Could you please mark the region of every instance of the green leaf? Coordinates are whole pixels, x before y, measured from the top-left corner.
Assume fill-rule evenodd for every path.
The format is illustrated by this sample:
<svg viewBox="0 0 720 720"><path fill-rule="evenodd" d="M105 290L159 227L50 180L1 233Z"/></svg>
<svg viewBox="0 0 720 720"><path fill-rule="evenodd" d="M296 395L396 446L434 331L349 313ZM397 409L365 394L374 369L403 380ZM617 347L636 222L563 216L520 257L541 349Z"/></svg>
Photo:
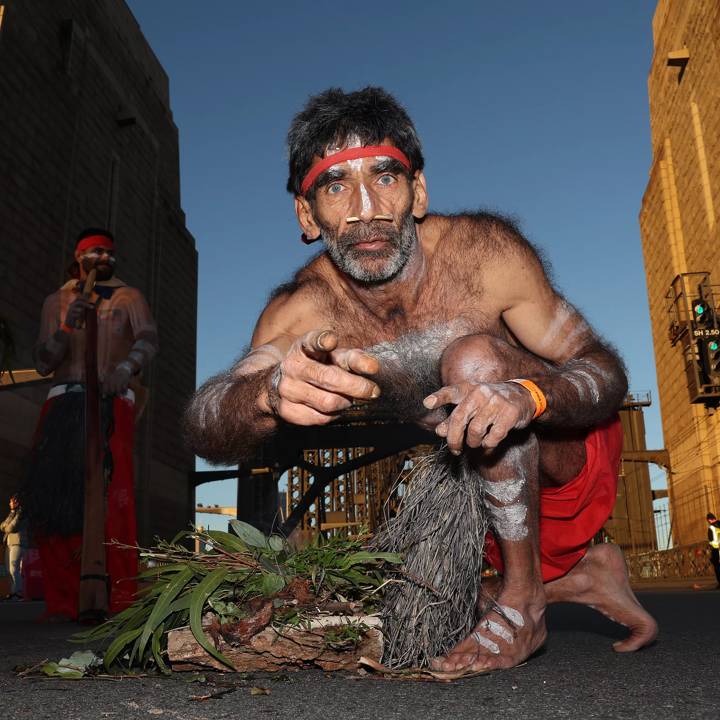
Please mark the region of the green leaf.
<svg viewBox="0 0 720 720"><path fill-rule="evenodd" d="M275 573L268 573L263 574L262 583L262 591L265 596L270 596L282 590L285 586L285 582L282 576Z"/></svg>
<svg viewBox="0 0 720 720"><path fill-rule="evenodd" d="M180 611L189 609L192 595L191 592L184 595L172 602L169 608L169 613L179 612Z"/></svg>
<svg viewBox="0 0 720 720"><path fill-rule="evenodd" d="M264 534L251 525L240 520L232 519L230 523L231 528L241 540L249 546L264 549L268 549L268 541Z"/></svg>
<svg viewBox="0 0 720 720"><path fill-rule="evenodd" d="M61 659L58 664L64 667L68 667L84 671L96 666L102 665L102 659L91 650L73 652L70 657Z"/></svg>
<svg viewBox="0 0 720 720"><path fill-rule="evenodd" d="M138 579L145 579L149 578L158 580L162 580L162 575L170 575L182 569L186 566L185 563L174 563L170 565L156 565L141 572L135 577Z"/></svg>
<svg viewBox="0 0 720 720"><path fill-rule="evenodd" d="M190 683L198 682L203 683L207 682L207 677L203 674L196 673L185 678L185 682Z"/></svg>
<svg viewBox="0 0 720 720"><path fill-rule="evenodd" d="M215 542L215 543L227 551L246 553L248 552L248 546L241 540L233 534L217 530L211 530L207 533Z"/></svg>
<svg viewBox="0 0 720 720"><path fill-rule="evenodd" d="M192 570L187 567L177 573L173 579L168 583L166 588L158 598L146 622L139 640L137 651L138 657L141 660L147 643L155 629L167 616L170 612L170 606L194 574Z"/></svg>
<svg viewBox="0 0 720 720"><path fill-rule="evenodd" d="M103 660L105 667L109 670L111 665L122 651L132 642L142 634L142 628L138 628L121 634L111 643L106 652Z"/></svg>
<svg viewBox="0 0 720 720"><path fill-rule="evenodd" d="M171 672L167 665L165 663L162 658L162 652L160 644L160 640L164 632L164 623L162 623L154 630L151 644L152 654L159 670L164 674L170 674Z"/></svg>
<svg viewBox="0 0 720 720"><path fill-rule="evenodd" d="M284 547L284 541L282 537L278 535L271 535L268 540L268 543L271 549L275 552L281 552Z"/></svg>
<svg viewBox="0 0 720 720"><path fill-rule="evenodd" d="M384 552L375 552L362 551L351 554L345 557L341 567L348 568L354 566L352 565L382 561L397 564L401 564L402 560L400 555L396 553Z"/></svg>
<svg viewBox="0 0 720 720"><path fill-rule="evenodd" d="M217 650L204 633L202 626L202 613L205 603L212 593L225 579L228 573L228 568L218 568L210 573L204 578L193 592L190 605L190 628L197 642L211 655L230 668L235 671L233 664L221 653Z"/></svg>
<svg viewBox="0 0 720 720"><path fill-rule="evenodd" d="M48 662L41 667L43 673L49 677L58 677L64 679L80 679L84 677L85 672L71 668L62 666L54 662Z"/></svg>

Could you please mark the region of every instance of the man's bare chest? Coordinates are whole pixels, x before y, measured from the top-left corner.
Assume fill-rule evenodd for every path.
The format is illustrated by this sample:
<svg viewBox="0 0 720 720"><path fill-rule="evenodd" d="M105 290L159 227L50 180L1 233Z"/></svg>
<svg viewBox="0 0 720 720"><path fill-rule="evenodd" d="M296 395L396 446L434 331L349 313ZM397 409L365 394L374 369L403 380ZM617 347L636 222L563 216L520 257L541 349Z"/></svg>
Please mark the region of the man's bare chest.
<svg viewBox="0 0 720 720"><path fill-rule="evenodd" d="M424 413L421 399L441 386L441 360L444 351L454 340L472 334L487 333L505 337L504 326L498 313L480 292L462 291L459 287L431 287L419 294L415 303L407 304L393 312L385 306L382 314L372 309L338 299L328 305L320 326L331 328L339 335L339 346L362 348L380 361L380 372L373 378L382 388L382 400L373 404L373 412L386 411L396 417L417 418Z"/></svg>
<svg viewBox="0 0 720 720"><path fill-rule="evenodd" d="M341 347L368 347L380 345L403 343L403 338L415 338L416 343L424 343L429 347L446 346L456 338L475 333L485 333L504 336L504 327L499 313L482 293L466 289L445 286L440 288L431 286L409 302L374 307L350 302L344 298L336 298L324 308L323 319L338 334Z"/></svg>

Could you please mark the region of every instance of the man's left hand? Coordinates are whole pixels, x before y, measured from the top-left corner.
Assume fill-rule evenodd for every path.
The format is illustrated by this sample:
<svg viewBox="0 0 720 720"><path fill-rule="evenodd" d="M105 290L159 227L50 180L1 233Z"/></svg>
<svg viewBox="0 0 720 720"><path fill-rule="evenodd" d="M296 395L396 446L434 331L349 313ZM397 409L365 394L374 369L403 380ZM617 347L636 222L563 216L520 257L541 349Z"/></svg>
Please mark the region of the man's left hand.
<svg viewBox="0 0 720 720"><path fill-rule="evenodd" d="M458 384L444 387L425 398L424 405L430 409L449 404L456 406L448 418L437 425L435 432L441 437L445 437L448 447L453 454L460 454L464 447L495 449L511 430L524 428L530 423L535 412L535 403L529 392L517 383L477 383L463 382Z"/></svg>
<svg viewBox="0 0 720 720"><path fill-rule="evenodd" d="M126 362L119 364L111 374L106 379L104 383L104 392L108 395L122 395L128 388L132 375L132 370Z"/></svg>

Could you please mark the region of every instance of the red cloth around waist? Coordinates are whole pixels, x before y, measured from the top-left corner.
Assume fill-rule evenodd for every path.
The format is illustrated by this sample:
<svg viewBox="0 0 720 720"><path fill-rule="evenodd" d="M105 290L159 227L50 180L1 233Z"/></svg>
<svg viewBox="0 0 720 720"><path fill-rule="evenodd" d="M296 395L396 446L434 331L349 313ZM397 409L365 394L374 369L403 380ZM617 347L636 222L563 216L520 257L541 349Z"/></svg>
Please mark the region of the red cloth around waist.
<svg viewBox="0 0 720 720"><path fill-rule="evenodd" d="M601 529L613 510L616 498L618 474L623 442L623 432L619 417L615 417L590 431L585 441L586 463L576 478L561 486L544 487L540 489L539 517L539 535L540 555L543 581L547 582L561 577L569 572L584 555L594 535ZM488 562L500 572L504 569L500 550L492 534L486 536L485 556Z"/></svg>
<svg viewBox="0 0 720 720"><path fill-rule="evenodd" d="M133 404L116 396L113 401L113 430L109 443L113 458L113 472L106 493L105 537L107 544L113 540L132 546L137 544L133 472L134 409ZM78 598L80 578L80 558L82 546L82 536L78 534L67 537L55 535L37 537L43 574L47 615L64 615L74 619L78 617ZM138 560L136 551L108 544L106 550L106 570L111 580L109 610L113 613L120 612L134 602L137 589ZM40 437L41 424L55 398L45 401L36 432L36 439Z"/></svg>

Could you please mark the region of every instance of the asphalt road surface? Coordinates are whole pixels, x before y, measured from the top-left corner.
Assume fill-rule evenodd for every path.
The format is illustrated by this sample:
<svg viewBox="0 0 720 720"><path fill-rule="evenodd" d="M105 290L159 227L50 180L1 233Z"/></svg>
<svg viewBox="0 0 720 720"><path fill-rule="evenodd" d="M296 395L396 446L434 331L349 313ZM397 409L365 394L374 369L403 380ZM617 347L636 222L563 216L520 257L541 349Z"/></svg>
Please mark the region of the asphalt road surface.
<svg viewBox="0 0 720 720"><path fill-rule="evenodd" d="M160 720L214 720L224 718L286 718L294 720L455 719L622 718L672 719L719 718L720 706L720 590L639 591L639 598L660 624L661 634L655 645L636 654L618 655L611 650L611 643L625 634L622 629L588 608L562 604L549 609L549 638L545 648L521 667L448 684L387 681L308 671L250 677L208 673L204 683L185 673L136 679L63 681L31 677L19 678L13 669L46 659L57 660L83 647L66 642L76 625L38 625L32 621L44 609L41 603L0 603L0 719L85 720L156 718ZM266 688L270 694L252 694L252 688ZM212 694L219 694L210 700L197 699Z"/></svg>

